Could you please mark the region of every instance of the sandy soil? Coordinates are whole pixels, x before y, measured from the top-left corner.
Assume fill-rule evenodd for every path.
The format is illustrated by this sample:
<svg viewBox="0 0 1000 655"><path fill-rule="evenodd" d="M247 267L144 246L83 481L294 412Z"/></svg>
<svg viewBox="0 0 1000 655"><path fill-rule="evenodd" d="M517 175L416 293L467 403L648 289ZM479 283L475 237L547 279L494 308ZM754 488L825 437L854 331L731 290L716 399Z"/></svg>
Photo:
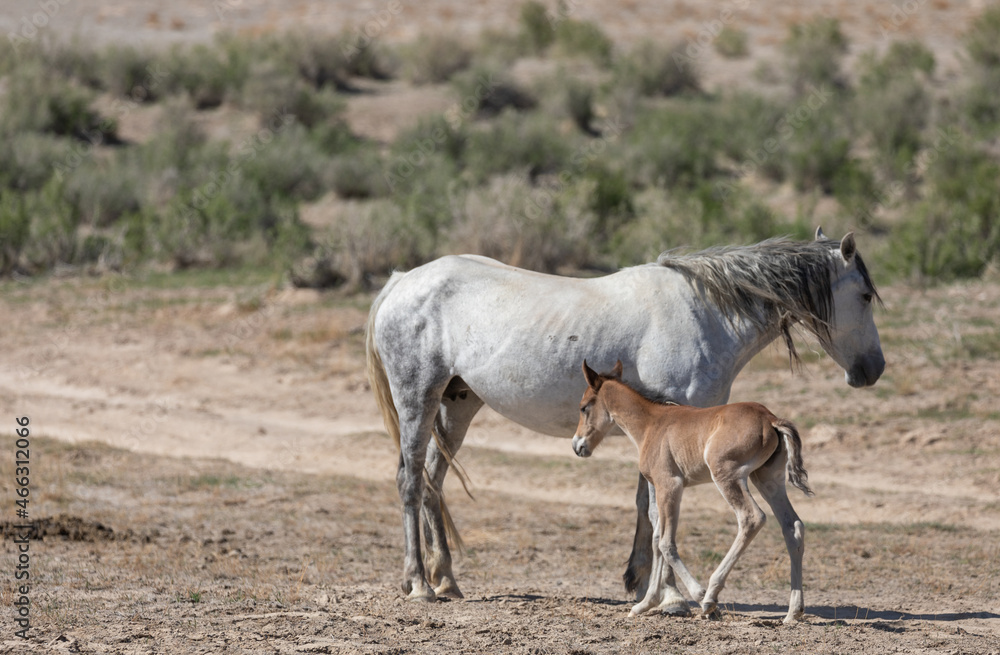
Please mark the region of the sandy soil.
<svg viewBox="0 0 1000 655"><path fill-rule="evenodd" d="M750 649L801 652L867 653L877 648L902 652L1000 653L1000 478L996 320L1000 283L976 283L925 291L900 287L883 290L890 307L879 316L889 365L885 376L873 390L851 391L830 359L807 352L807 370L793 376L777 348L758 356L738 382L733 399L759 399L803 427L806 461L817 496L792 499L808 526L805 566L807 622L791 629L779 625L787 598L787 558L772 520L738 566L725 593L722 622L651 617L630 620L620 576L631 542L634 456L624 438L611 441L589 461L577 459L565 440L536 436L489 413L478 418L460 455L474 482L475 503L456 484L447 490L470 551L456 566L467 600L412 606L398 592L402 554L393 447L383 431L363 373L362 328L369 298L276 289L271 282L232 274L221 277L60 279L1 285L0 312L9 318L0 338L0 413L10 434L15 416L29 416L32 429L32 518L49 520L32 545L32 640L14 638L12 577L1 587L4 621L0 652L172 653L179 652L649 652L746 652ZM679 544L697 576L706 578L733 538L734 520L713 488L700 486L686 494ZM13 451L0 460L0 497L14 500ZM12 572L16 562L11 540L6 539L0 569ZM13 506L1 526L12 536Z"/></svg>

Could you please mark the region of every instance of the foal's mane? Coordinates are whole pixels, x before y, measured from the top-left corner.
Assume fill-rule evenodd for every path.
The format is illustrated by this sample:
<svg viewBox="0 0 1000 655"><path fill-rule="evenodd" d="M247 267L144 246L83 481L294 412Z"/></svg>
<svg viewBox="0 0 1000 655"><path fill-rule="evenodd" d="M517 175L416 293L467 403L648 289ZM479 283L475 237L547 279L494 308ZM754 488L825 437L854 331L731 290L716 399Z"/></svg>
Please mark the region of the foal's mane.
<svg viewBox="0 0 1000 655"><path fill-rule="evenodd" d="M764 332L777 321L793 364L799 360L790 332L792 326L800 322L824 343L829 341L834 308L831 274L835 269L835 261L830 254L841 246L839 241L829 239L801 242L782 237L769 239L753 245L716 247L688 254L668 250L659 256L657 264L682 272L690 281L700 284L708 298L734 321L738 317L748 321ZM855 253L856 268L876 299L878 294L860 254Z"/></svg>

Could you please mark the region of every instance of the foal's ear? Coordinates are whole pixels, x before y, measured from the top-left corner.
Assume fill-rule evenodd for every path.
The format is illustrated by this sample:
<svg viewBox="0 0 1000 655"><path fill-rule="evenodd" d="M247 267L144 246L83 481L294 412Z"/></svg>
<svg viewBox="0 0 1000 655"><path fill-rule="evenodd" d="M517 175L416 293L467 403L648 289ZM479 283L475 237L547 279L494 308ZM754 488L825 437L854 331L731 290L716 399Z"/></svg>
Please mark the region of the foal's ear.
<svg viewBox="0 0 1000 655"><path fill-rule="evenodd" d="M843 238L840 245L840 251L843 258L846 263L850 263L856 253L856 245L853 231L848 233Z"/></svg>
<svg viewBox="0 0 1000 655"><path fill-rule="evenodd" d="M590 388L596 391L600 385L600 375L587 365L586 360L584 360L582 366L583 373Z"/></svg>
<svg viewBox="0 0 1000 655"><path fill-rule="evenodd" d="M620 381L622 376L623 370L623 366L620 358L616 363L610 375L610 377L614 378Z"/></svg>

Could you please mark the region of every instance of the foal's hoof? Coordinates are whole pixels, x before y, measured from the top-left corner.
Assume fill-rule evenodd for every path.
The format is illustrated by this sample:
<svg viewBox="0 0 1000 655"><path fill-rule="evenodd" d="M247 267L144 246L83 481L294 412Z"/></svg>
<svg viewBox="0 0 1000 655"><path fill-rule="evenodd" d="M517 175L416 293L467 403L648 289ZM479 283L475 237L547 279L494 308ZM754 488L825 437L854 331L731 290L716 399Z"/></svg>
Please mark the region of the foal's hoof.
<svg viewBox="0 0 1000 655"><path fill-rule="evenodd" d="M439 586L434 589L434 592L438 598L461 599L465 597L453 579L445 579Z"/></svg>
<svg viewBox="0 0 1000 655"><path fill-rule="evenodd" d="M716 603L709 603L701 605L702 608L700 616L704 619L709 620L721 620L721 613L718 609Z"/></svg>

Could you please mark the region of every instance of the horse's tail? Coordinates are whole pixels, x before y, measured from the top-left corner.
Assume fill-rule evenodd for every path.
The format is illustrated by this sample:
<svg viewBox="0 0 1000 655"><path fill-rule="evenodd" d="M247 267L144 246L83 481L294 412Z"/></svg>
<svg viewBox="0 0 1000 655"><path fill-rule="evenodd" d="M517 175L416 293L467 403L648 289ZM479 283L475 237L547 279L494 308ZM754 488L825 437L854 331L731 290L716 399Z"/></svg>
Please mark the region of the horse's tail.
<svg viewBox="0 0 1000 655"><path fill-rule="evenodd" d="M393 439L398 452L400 448L400 434L398 413L395 407L382 359L375 343L374 324L381 305L388 294L404 274L396 272L392 275L389 280L373 301L366 324L365 341L367 375L386 429L388 433Z"/></svg>
<svg viewBox="0 0 1000 655"><path fill-rule="evenodd" d="M380 353L375 342L374 323L381 305L392 289L406 274L396 271L373 301L366 324L365 343L367 375L387 432L392 437L398 453L400 450L400 436L399 418ZM447 537L459 551L464 551L464 544L446 504L442 490L436 488L425 469L424 476L428 487L438 498ZM456 464L450 451L435 429L432 433L439 449L450 465ZM454 466L455 471L468 494L467 479L460 466Z"/></svg>
<svg viewBox="0 0 1000 655"><path fill-rule="evenodd" d="M792 485L800 489L808 496L812 496L813 492L808 485L808 474L804 467L801 452L802 445L798 430L790 421L783 419L777 419L771 424L783 437L787 453L787 460L786 469L788 480Z"/></svg>

